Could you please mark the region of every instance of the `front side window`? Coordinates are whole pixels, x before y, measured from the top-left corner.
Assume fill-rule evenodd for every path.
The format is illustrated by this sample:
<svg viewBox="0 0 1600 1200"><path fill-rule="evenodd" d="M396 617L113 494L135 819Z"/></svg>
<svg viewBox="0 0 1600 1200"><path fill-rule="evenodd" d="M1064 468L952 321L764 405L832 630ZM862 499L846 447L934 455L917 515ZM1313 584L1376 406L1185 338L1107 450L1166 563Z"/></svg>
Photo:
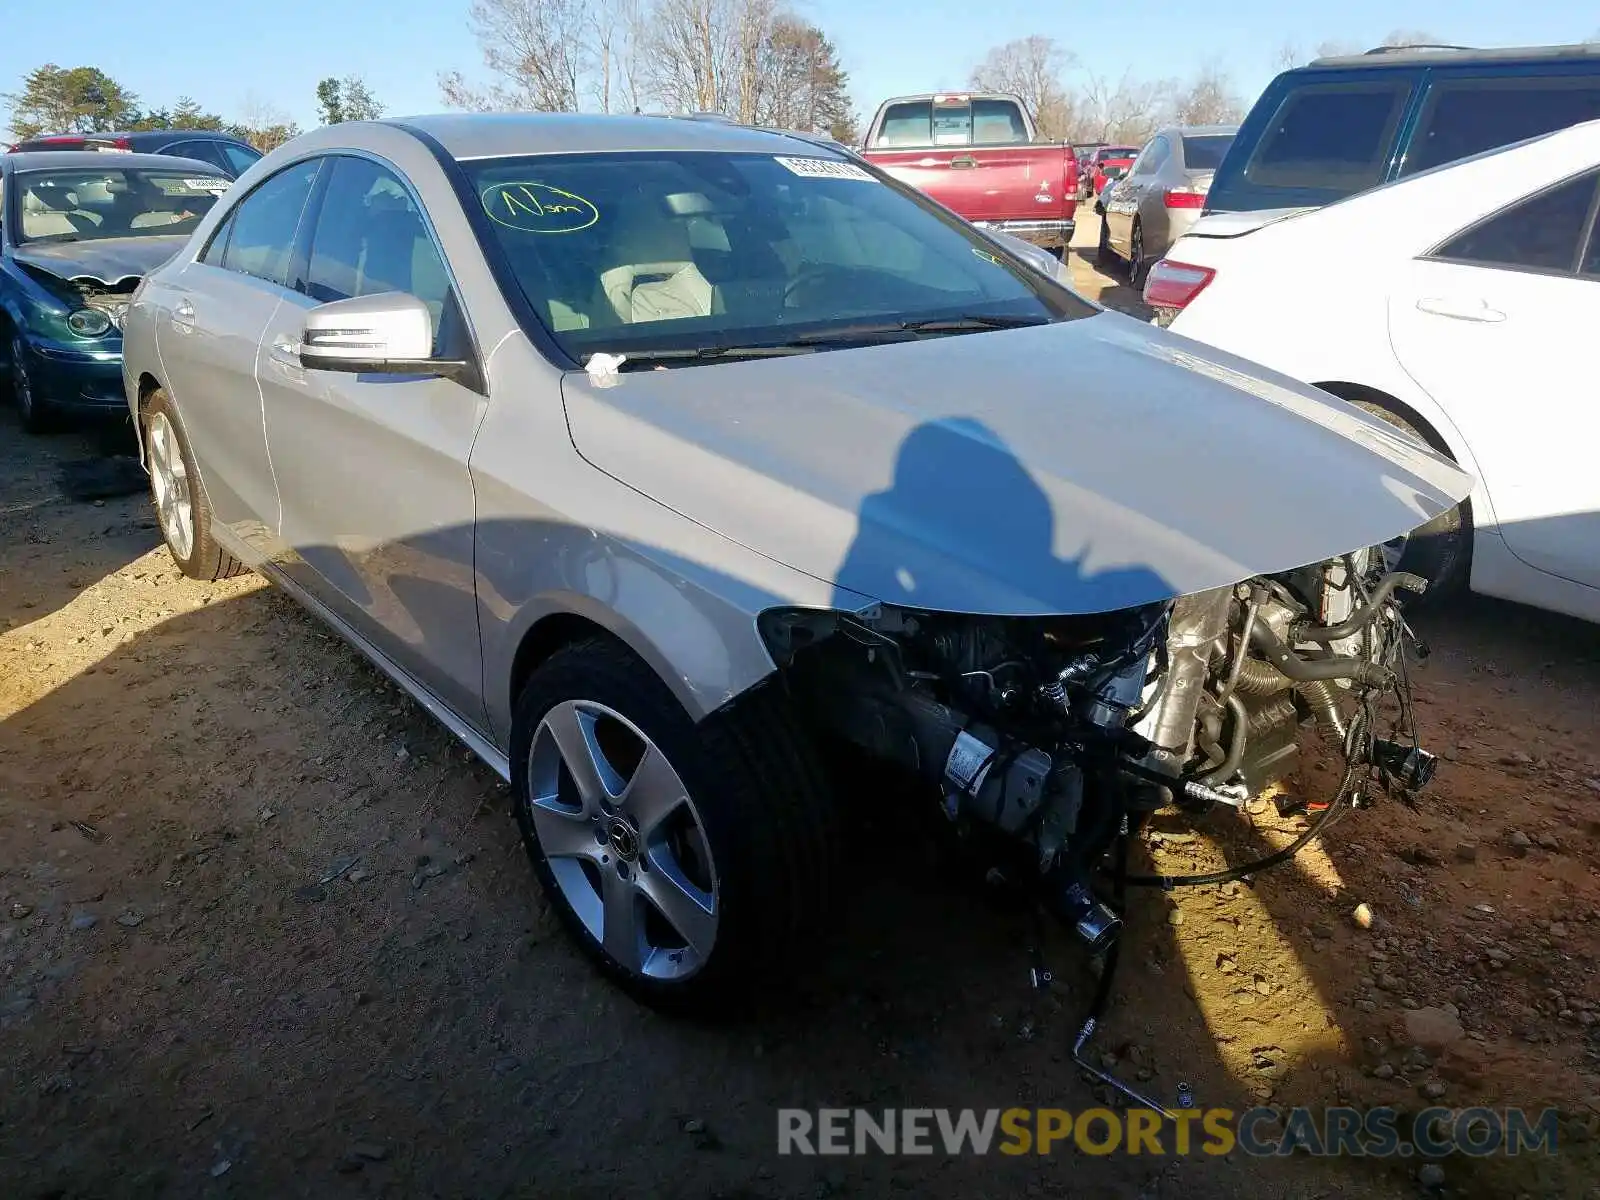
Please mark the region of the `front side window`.
<svg viewBox="0 0 1600 1200"><path fill-rule="evenodd" d="M236 208L228 220L232 228L220 266L284 286L292 286L288 278L299 223L319 167L319 160L309 160L286 168L251 191Z"/></svg>
<svg viewBox="0 0 1600 1200"><path fill-rule="evenodd" d="M14 174L18 220L16 242L79 242L114 238L190 234L230 184L218 175L204 175L182 169L49 169L20 171Z"/></svg>
<svg viewBox="0 0 1600 1200"><path fill-rule="evenodd" d="M421 299L428 306L437 338L451 285L441 255L409 191L391 171L369 160L352 157L334 158L312 240L305 290L315 301L326 302L390 292L403 292Z"/></svg>
<svg viewBox="0 0 1600 1200"><path fill-rule="evenodd" d="M1375 185L1383 179L1394 135L1412 86L1409 79L1308 85L1291 91L1281 103L1245 168L1244 177L1248 184L1274 188L1315 189L1346 195Z"/></svg>
<svg viewBox="0 0 1600 1200"><path fill-rule="evenodd" d="M1572 77L1538 76L1448 79L1431 86L1401 172L1407 175L1600 117L1600 76Z"/></svg>
<svg viewBox="0 0 1600 1200"><path fill-rule="evenodd" d="M653 152L611 155L551 155L463 163L488 221L492 253L502 256L532 307L567 352L580 360L593 351L745 346L929 320L976 316L997 323L1037 323L1093 314L1097 309L1021 265L1010 263L978 236L845 160L745 154Z"/></svg>
<svg viewBox="0 0 1600 1200"><path fill-rule="evenodd" d="M1459 234L1434 251L1431 257L1480 265L1539 271L1569 273L1578 269L1578 257L1591 222L1600 171L1591 171L1519 202Z"/></svg>

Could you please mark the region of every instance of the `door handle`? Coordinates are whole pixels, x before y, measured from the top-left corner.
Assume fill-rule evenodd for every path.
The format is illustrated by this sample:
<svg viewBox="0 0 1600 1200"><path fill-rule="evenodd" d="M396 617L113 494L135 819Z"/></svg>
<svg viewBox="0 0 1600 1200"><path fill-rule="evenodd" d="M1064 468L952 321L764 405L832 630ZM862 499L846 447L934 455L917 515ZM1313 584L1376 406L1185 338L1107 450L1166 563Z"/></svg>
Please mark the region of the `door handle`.
<svg viewBox="0 0 1600 1200"><path fill-rule="evenodd" d="M186 331L192 329L195 323L195 310L191 302L186 298L179 301L172 311L170 320L172 325L175 329Z"/></svg>
<svg viewBox="0 0 1600 1200"><path fill-rule="evenodd" d="M269 357L282 368L287 375L295 379L304 378L305 368L300 357L300 346L281 336L273 341L268 351Z"/></svg>
<svg viewBox="0 0 1600 1200"><path fill-rule="evenodd" d="M969 155L956 156L951 160L949 165L951 169L969 169L976 168L978 164L977 160Z"/></svg>
<svg viewBox="0 0 1600 1200"><path fill-rule="evenodd" d="M1507 319L1504 312L1494 308L1480 298L1466 299L1447 297L1425 297L1417 300L1416 307L1420 311L1452 319L1480 323L1497 323Z"/></svg>

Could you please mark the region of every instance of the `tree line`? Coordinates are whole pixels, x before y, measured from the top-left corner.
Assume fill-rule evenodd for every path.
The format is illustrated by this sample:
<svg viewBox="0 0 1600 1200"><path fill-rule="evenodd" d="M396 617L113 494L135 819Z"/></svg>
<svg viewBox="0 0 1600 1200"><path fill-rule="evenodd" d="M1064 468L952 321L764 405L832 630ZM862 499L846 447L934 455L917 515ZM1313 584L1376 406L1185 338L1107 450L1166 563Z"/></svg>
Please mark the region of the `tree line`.
<svg viewBox="0 0 1600 1200"><path fill-rule="evenodd" d="M439 75L442 100L451 107L479 110L643 112L716 112L745 123L824 133L849 143L855 140L857 128L846 75L835 47L824 31L774 0L472 0L468 19L480 45L486 82L472 83L458 70Z"/></svg>
<svg viewBox="0 0 1600 1200"><path fill-rule="evenodd" d="M169 107L143 107L139 97L100 68L90 66L62 67L51 62L26 73L17 92L0 94L8 109L11 133L20 140L56 133L100 133L172 129L221 131L237 135L264 152L273 149L301 133L300 126L272 104L247 98L236 120L229 121L189 97L181 96ZM317 107L323 123L375 119L384 109L358 75L322 79L316 88Z"/></svg>

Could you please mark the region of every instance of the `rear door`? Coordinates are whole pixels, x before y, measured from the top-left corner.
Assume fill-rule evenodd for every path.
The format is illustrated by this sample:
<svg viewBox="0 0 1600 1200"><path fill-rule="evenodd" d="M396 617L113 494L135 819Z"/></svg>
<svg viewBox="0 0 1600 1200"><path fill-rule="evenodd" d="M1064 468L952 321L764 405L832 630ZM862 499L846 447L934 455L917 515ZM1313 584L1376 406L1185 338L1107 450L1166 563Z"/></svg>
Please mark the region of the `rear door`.
<svg viewBox="0 0 1600 1200"><path fill-rule="evenodd" d="M330 157L326 189L316 210L304 280L299 290L284 296L264 335L259 370L267 439L281 499L286 571L461 716L482 727L482 670L473 569L474 493L466 462L487 398L454 381L428 376L358 374L305 369L297 352L306 311L323 302L398 291L423 299L433 316L436 352L469 359L474 353L454 282L418 199L396 170L369 157Z"/></svg>
<svg viewBox="0 0 1600 1200"><path fill-rule="evenodd" d="M197 459L215 520L267 554L278 523L278 501L262 428L262 405L256 381L257 358L263 333L293 281L294 249L300 224L317 172L317 163L301 161L279 171L252 190L225 218L201 253L148 298L156 310L157 347L168 378L163 380L174 400Z"/></svg>
<svg viewBox="0 0 1600 1200"><path fill-rule="evenodd" d="M1600 329L1600 237L1595 236L1596 212L1600 205L1600 170L1589 170L1544 190L1447 239L1431 256L1414 261L1390 299L1391 343L1404 369L1431 395L1458 428L1474 455L1507 549L1530 566L1577 583L1600 588L1600 475L1594 468L1595 447L1600 444L1600 396L1587 365L1587 349Z"/></svg>

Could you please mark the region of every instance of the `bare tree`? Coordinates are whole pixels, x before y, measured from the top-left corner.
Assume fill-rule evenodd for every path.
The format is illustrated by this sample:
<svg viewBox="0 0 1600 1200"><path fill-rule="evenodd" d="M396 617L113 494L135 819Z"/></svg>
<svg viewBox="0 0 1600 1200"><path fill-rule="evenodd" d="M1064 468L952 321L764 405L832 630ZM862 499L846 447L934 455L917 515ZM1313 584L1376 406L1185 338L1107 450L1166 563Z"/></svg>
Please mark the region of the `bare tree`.
<svg viewBox="0 0 1600 1200"><path fill-rule="evenodd" d="M468 85L459 71L440 75L439 84L446 105L471 109L527 109L539 111L576 111L579 107L579 81L587 67L592 44L586 27L590 19L583 0L473 0L468 17L483 53L484 63L494 79L485 90Z"/></svg>
<svg viewBox="0 0 1600 1200"><path fill-rule="evenodd" d="M1395 29L1386 35L1380 45L1386 47L1420 46L1449 44L1446 40L1428 31L1413 29Z"/></svg>
<svg viewBox="0 0 1600 1200"><path fill-rule="evenodd" d="M647 34L640 0L595 0L590 15L590 30L593 40L591 60L594 78L590 89L602 112L633 111L640 107L641 89L639 50Z"/></svg>
<svg viewBox="0 0 1600 1200"><path fill-rule="evenodd" d="M1066 138L1074 121L1075 98L1063 82L1064 73L1077 62L1075 56L1050 37L1034 35L992 48L971 73L970 82L974 88L1011 93L1023 99L1033 117L1040 136L1050 141Z"/></svg>
<svg viewBox="0 0 1600 1200"><path fill-rule="evenodd" d="M1171 99L1172 118L1177 124L1198 125L1234 124L1243 119L1244 107L1227 74L1214 62L1201 68L1195 78L1175 93Z"/></svg>
<svg viewBox="0 0 1600 1200"><path fill-rule="evenodd" d="M252 93L246 96L239 106L239 119L232 128L257 149L268 152L299 135L300 129L287 113Z"/></svg>
<svg viewBox="0 0 1600 1200"><path fill-rule="evenodd" d="M1149 138L1162 121L1166 103L1173 91L1171 80L1139 81L1126 71L1114 84L1106 77L1091 73L1083 94L1084 114L1073 139L1139 145Z"/></svg>

